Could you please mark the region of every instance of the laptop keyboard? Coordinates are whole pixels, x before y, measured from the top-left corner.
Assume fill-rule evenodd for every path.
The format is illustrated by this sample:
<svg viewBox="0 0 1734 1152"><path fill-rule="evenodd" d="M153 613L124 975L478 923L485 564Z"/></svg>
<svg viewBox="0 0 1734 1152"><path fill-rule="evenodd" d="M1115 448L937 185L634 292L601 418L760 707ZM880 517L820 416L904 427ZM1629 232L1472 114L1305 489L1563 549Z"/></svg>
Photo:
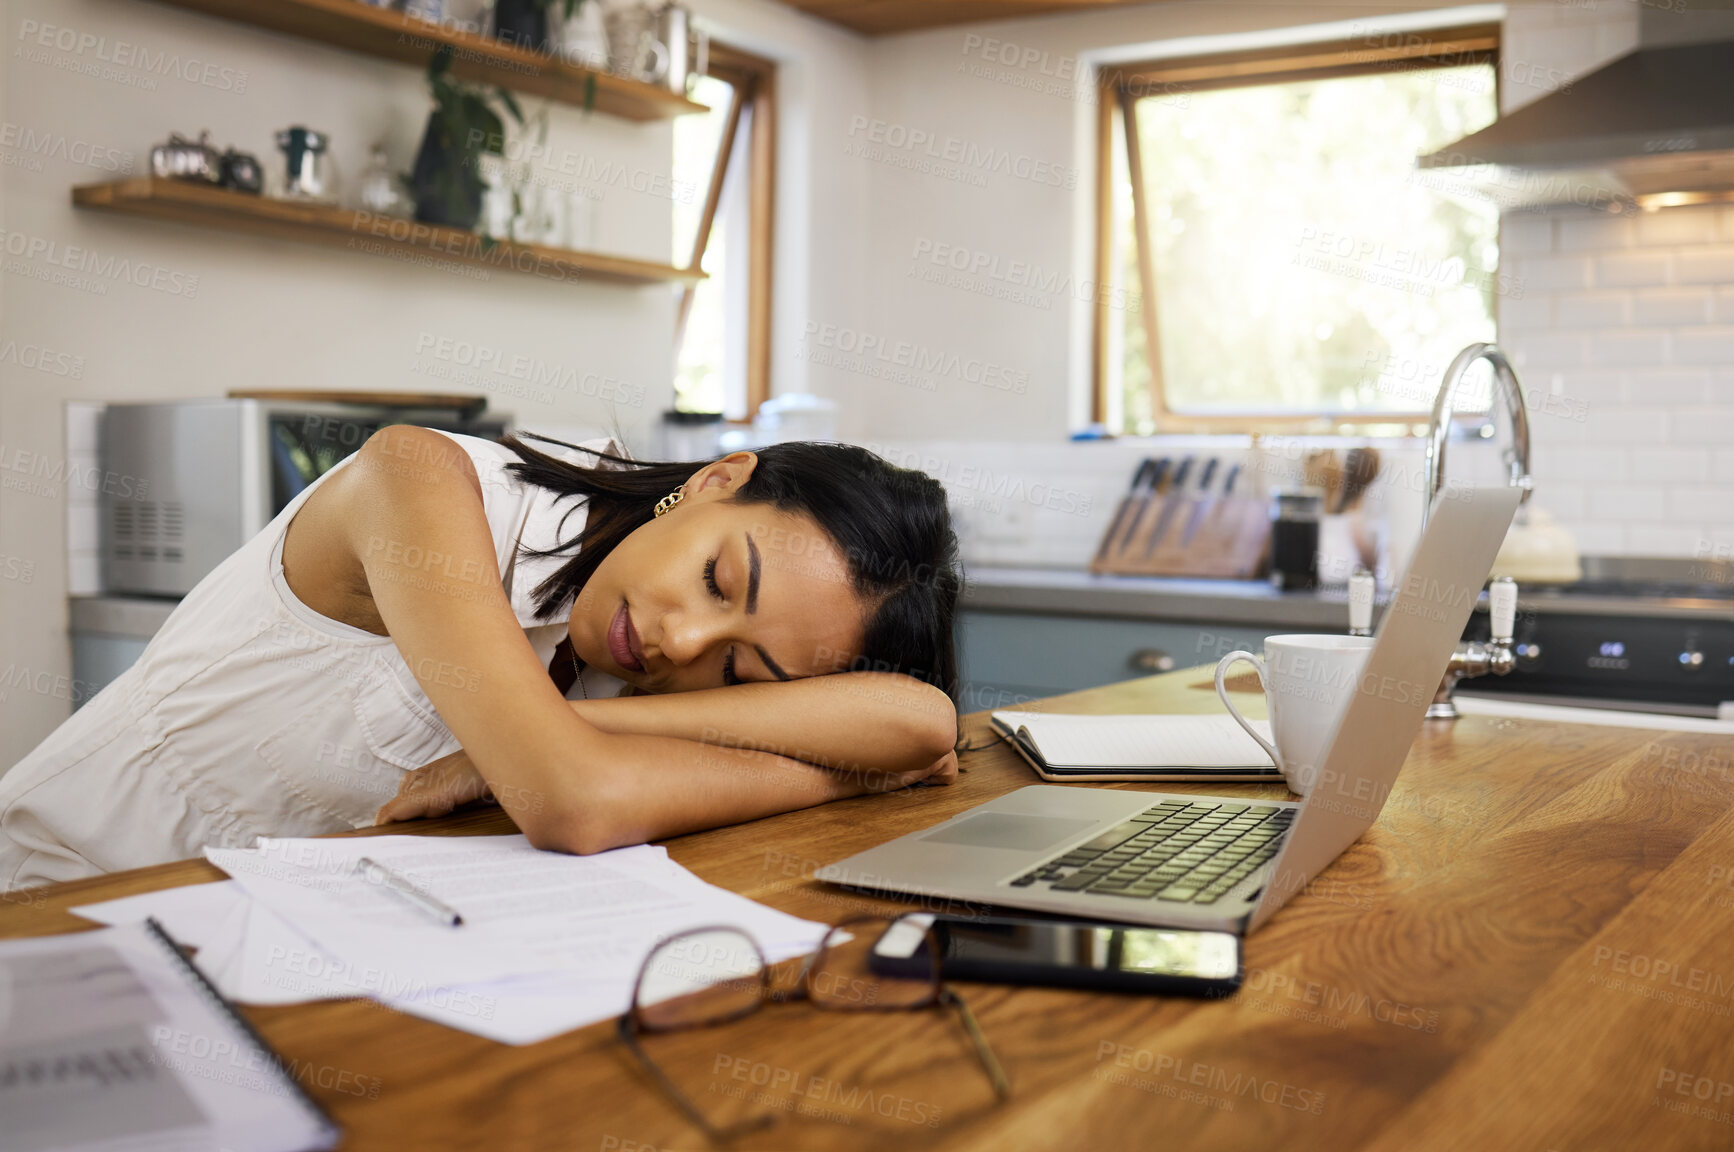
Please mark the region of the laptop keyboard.
<svg viewBox="0 0 1734 1152"><path fill-rule="evenodd" d="M1044 884L1052 891L1078 891L1138 899L1211 904L1275 855L1298 809L1259 804L1165 801L1047 862L1011 882L1016 888Z"/></svg>

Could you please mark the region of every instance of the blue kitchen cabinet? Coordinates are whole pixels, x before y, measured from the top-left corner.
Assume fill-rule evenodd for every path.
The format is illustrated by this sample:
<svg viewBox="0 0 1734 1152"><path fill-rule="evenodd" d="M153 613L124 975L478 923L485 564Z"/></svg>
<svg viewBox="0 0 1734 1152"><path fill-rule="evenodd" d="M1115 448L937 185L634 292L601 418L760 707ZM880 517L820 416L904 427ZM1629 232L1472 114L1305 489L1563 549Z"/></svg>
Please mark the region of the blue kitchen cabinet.
<svg viewBox="0 0 1734 1152"><path fill-rule="evenodd" d="M967 610L959 613L957 628L963 692L961 711L1017 707L1031 700L1149 675L1168 667L1182 668L1215 663L1221 656L1238 648L1261 652L1264 636L1284 629L1205 621L1177 622Z"/></svg>

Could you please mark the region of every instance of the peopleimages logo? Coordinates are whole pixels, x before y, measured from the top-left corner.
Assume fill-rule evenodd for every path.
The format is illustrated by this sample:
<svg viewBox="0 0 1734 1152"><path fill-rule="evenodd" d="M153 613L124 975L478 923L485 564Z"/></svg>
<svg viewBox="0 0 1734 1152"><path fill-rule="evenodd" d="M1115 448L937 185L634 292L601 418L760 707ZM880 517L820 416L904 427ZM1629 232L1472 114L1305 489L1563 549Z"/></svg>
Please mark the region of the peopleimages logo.
<svg viewBox="0 0 1734 1152"><path fill-rule="evenodd" d="M85 367L84 358L30 343L21 343L15 340L7 340L0 344L0 365L15 364L23 368L72 379L82 379Z"/></svg>
<svg viewBox="0 0 1734 1152"><path fill-rule="evenodd" d="M1069 297L1088 303L1102 304L1120 310L1140 307L1141 295L1110 284L1100 284L1088 279L1078 280L1071 275L1047 269L1032 261L1003 258L997 254L917 236L910 258L918 264L926 263L971 277L998 282L1017 288L1026 288L1043 295Z"/></svg>
<svg viewBox="0 0 1734 1152"><path fill-rule="evenodd" d="M87 57L102 64L132 69L154 76L170 76L217 90L245 93L248 80L247 72L205 62L165 50L153 50L141 45L78 31L72 28L26 19L21 21L17 38L25 48L52 49L78 57ZM33 62L45 62L32 55ZM14 54L23 55L23 47Z"/></svg>
<svg viewBox="0 0 1734 1152"><path fill-rule="evenodd" d="M78 166L122 174L131 174L135 157L129 152L69 138L62 133L42 132L7 121L0 121L0 151L5 153L0 163L28 167L34 171L41 171L43 160L59 160Z"/></svg>
<svg viewBox="0 0 1734 1152"><path fill-rule="evenodd" d="M98 278L95 287L107 290L99 281L124 282L178 296L197 297L199 277L169 270L160 266L113 256L104 256L94 250L16 231L0 231L0 250L6 255ZM9 265L7 271L19 271Z"/></svg>
<svg viewBox="0 0 1734 1152"><path fill-rule="evenodd" d="M965 169L1003 175L1070 190L1078 186L1078 169L989 146L985 147L951 136L942 137L930 130L855 114L851 120L848 136L863 138L865 142L900 152L915 153Z"/></svg>

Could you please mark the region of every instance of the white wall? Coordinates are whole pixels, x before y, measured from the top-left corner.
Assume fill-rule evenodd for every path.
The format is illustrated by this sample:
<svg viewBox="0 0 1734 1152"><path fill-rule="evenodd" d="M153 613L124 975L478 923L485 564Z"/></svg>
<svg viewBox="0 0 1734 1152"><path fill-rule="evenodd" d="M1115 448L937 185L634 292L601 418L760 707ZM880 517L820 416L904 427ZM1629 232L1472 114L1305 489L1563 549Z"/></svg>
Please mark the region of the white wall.
<svg viewBox="0 0 1734 1152"><path fill-rule="evenodd" d="M772 385L774 393L827 391L800 357L782 353L797 346L805 326L816 317L856 314L867 305L862 271L870 260L867 230L870 188L866 161L845 155L835 144L846 132L850 118L870 103L869 41L847 30L805 17L771 0L693 0L693 10L713 35L778 62L779 103L775 254L773 281Z"/></svg>
<svg viewBox="0 0 1734 1152"><path fill-rule="evenodd" d="M408 169L430 105L416 70L164 6L132 0L5 0L0 175L7 257L0 351L0 766L16 761L70 711L66 508L87 501L103 479L68 454L63 409L68 401L214 396L236 387L483 391L522 427L617 428L635 443L671 398L673 290L556 283L524 275L457 276L369 255L73 210L70 187L148 170L149 148L175 130L238 146L279 168L274 131L297 122L331 133L339 172L353 190L372 140L386 140L394 167ZM785 138L777 324L799 331L807 301L834 313L858 308L859 278L835 270L858 258L864 187L845 165L810 156L811 138L864 101L866 59L858 38L762 0L720 0L700 5L702 15L784 62ZM670 200L636 187L667 187L672 139L668 124L639 125L560 106L552 110L544 173L567 184L602 167L619 177L588 184L597 201L598 248L648 259L671 259ZM436 353L442 339L592 375L591 384L564 391L530 391L499 373L466 380L439 372L463 366ZM105 260L162 271L155 288L94 278L72 287L44 279L63 273L70 245ZM136 49L178 62L193 79L138 63ZM637 404L604 402L606 390L637 397ZM97 166L70 162L94 149Z"/></svg>
<svg viewBox="0 0 1734 1152"><path fill-rule="evenodd" d="M1075 78L1092 57L1212 51L1230 46L1213 38L1339 23L1337 37L1389 15L1448 7L1397 0L1372 6L1279 0L1263 4L1182 2L936 30L874 42L874 104L863 112L884 125L860 127L833 146L878 148L872 172L870 307L860 316L833 318L890 347L903 342L954 370L925 372L916 386L874 380L857 371L829 369L822 376L839 395L861 398L848 406L850 431L867 438L917 438L961 435L1014 441L1053 440L1085 422L1088 406L1090 282L1093 278L1094 106L1089 84ZM1016 285L984 276L964 287L924 278L947 270L930 259L941 244L996 262L999 273L1010 276L1013 262L1071 278L1072 293L1031 291L1022 299L989 294ZM1002 369L978 384L964 377L974 360ZM939 143L893 146L922 132ZM965 162L945 164L948 147ZM1003 386L1007 375L1024 391Z"/></svg>

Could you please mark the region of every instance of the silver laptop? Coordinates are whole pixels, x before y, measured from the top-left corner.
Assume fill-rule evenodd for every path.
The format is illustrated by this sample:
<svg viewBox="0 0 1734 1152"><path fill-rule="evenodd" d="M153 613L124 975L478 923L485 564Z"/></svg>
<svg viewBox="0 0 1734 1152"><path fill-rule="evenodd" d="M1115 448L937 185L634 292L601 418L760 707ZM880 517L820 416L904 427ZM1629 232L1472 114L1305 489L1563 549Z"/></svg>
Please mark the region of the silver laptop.
<svg viewBox="0 0 1734 1152"><path fill-rule="evenodd" d="M1383 807L1491 568L1521 497L1518 487L1451 487L1439 492L1409 566L1382 620L1358 690L1344 705L1312 789L1302 802L1253 800L1244 797L1136 792L1082 785L1024 787L944 822L817 870L816 878L849 887L921 896L927 909L997 905L1092 919L1245 933L1259 927L1369 828Z"/></svg>

